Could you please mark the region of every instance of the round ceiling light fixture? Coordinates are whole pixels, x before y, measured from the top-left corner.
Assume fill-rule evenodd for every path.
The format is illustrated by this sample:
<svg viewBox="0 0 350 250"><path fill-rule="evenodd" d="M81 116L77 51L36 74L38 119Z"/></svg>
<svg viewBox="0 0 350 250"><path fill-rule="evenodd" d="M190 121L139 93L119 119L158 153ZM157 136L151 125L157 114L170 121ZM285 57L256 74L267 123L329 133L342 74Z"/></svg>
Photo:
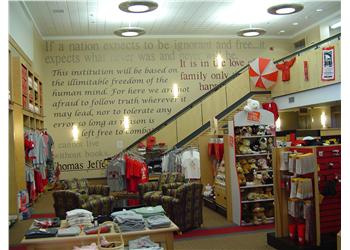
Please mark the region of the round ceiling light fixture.
<svg viewBox="0 0 350 250"><path fill-rule="evenodd" d="M152 11L158 8L158 4L156 2L152 1L145 0L143 1L134 0L132 1L125 1L119 4L119 9L125 12L132 13L143 13Z"/></svg>
<svg viewBox="0 0 350 250"><path fill-rule="evenodd" d="M243 29L238 32L237 34L238 36L247 37L255 37L260 36L265 34L267 32L263 29L257 28L246 28L248 29Z"/></svg>
<svg viewBox="0 0 350 250"><path fill-rule="evenodd" d="M296 13L301 11L305 7L301 4L279 4L281 5L276 5L269 8L267 9L268 13L275 15L287 15Z"/></svg>
<svg viewBox="0 0 350 250"><path fill-rule="evenodd" d="M125 28L121 28L115 31L114 32L115 35L123 37L135 37L140 36L146 33L144 29L137 27L123 27Z"/></svg>

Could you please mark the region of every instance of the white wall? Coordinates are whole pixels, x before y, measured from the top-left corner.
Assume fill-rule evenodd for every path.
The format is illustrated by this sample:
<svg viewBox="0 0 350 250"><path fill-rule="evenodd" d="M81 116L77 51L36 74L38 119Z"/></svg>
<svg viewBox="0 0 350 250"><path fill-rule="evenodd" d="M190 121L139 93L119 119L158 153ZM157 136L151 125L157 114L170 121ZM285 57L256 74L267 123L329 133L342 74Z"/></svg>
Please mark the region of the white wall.
<svg viewBox="0 0 350 250"><path fill-rule="evenodd" d="M319 88L305 91L293 94L283 96L275 98L274 100L278 106L279 109L281 110L318 104L341 100L341 84L339 83ZM294 98L294 102L290 102L290 98Z"/></svg>
<svg viewBox="0 0 350 250"><path fill-rule="evenodd" d="M9 33L16 42L21 48L28 57L33 61L33 25L31 20L26 13L23 8L20 2L14 1L9 1Z"/></svg>

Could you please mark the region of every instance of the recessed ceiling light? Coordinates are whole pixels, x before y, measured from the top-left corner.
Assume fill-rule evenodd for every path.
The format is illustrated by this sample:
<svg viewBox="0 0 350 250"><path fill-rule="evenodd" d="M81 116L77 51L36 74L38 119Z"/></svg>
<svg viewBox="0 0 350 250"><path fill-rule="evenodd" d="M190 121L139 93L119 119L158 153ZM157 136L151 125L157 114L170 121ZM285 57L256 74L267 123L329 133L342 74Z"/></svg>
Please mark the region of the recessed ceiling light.
<svg viewBox="0 0 350 250"><path fill-rule="evenodd" d="M316 9L316 12L322 12L324 10L322 9Z"/></svg>
<svg viewBox="0 0 350 250"><path fill-rule="evenodd" d="M296 26L300 23L297 22L293 22L292 25Z"/></svg>
<svg viewBox="0 0 350 250"><path fill-rule="evenodd" d="M123 37L134 37L139 36L145 34L145 30L141 28L137 27L123 27L125 28L121 28L115 31L114 32L115 35Z"/></svg>
<svg viewBox="0 0 350 250"><path fill-rule="evenodd" d="M285 30L281 30L278 32L282 33L285 33Z"/></svg>
<svg viewBox="0 0 350 250"><path fill-rule="evenodd" d="M262 35L266 33L267 32L263 29L257 28L246 28L248 29L243 29L238 32L237 33L238 36L249 37L254 37Z"/></svg>
<svg viewBox="0 0 350 250"><path fill-rule="evenodd" d="M143 1L134 0L132 1L125 1L121 3L120 2L119 9L120 9L125 12L134 13L143 13L152 11L158 8L158 4L156 2L152 1L145 0Z"/></svg>
<svg viewBox="0 0 350 250"><path fill-rule="evenodd" d="M298 12L302 10L303 10L304 6L301 4L279 4L281 5L276 5L269 8L267 9L268 13L275 15L284 15L293 14Z"/></svg>

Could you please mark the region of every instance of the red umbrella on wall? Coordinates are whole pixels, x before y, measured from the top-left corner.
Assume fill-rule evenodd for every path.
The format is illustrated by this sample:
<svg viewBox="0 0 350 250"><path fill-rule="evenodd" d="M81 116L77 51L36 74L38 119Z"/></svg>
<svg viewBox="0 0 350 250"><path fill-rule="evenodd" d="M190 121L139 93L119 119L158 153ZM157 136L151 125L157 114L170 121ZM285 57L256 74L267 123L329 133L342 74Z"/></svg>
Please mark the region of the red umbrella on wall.
<svg viewBox="0 0 350 250"><path fill-rule="evenodd" d="M270 88L276 83L278 75L278 71L275 65L272 61L271 59L265 58L261 58L259 57L249 64L249 71L250 81L254 83L256 87L262 88L264 89L268 89Z"/></svg>

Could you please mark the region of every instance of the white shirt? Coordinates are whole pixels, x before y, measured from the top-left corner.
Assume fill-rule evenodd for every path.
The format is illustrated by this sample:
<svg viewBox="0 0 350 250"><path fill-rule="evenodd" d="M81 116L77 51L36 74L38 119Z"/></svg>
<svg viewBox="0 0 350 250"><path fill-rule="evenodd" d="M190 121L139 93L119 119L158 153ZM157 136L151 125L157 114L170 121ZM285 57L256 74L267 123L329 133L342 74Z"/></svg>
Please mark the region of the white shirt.
<svg viewBox="0 0 350 250"><path fill-rule="evenodd" d="M186 179L200 179L200 155L198 151L193 149L190 149L182 153L181 159L182 165L182 171L184 174Z"/></svg>

